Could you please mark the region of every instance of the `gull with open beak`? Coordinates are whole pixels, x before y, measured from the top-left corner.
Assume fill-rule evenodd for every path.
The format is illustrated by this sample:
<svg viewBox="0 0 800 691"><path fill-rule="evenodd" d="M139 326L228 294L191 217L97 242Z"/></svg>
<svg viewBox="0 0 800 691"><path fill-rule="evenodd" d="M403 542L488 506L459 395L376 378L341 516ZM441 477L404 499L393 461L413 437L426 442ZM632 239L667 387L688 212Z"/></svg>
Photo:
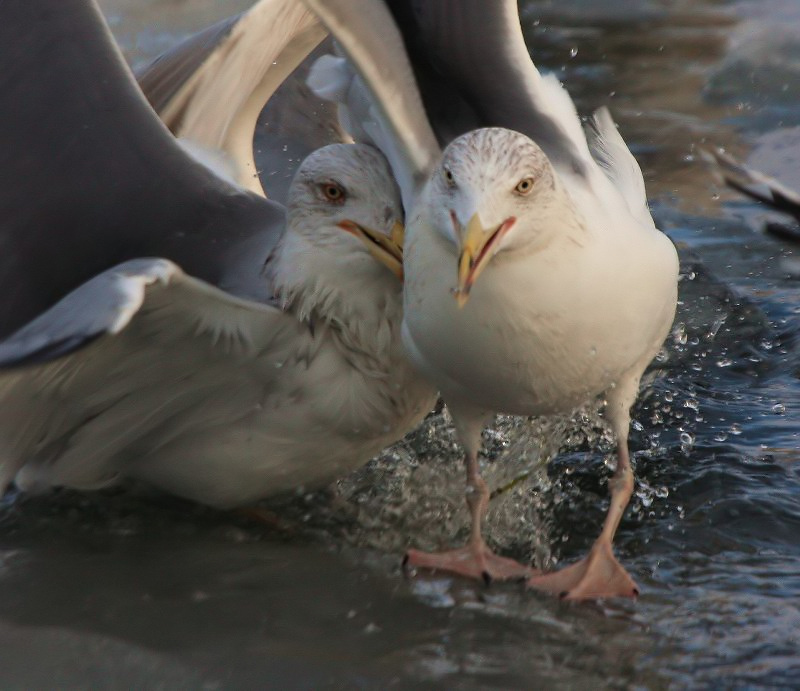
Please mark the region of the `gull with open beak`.
<svg viewBox="0 0 800 691"><path fill-rule="evenodd" d="M630 414L643 372L662 345L673 320L677 297L678 259L672 243L655 226L647 206L641 171L605 109L596 112L588 141L568 93L554 77L541 77L531 61L523 41L515 1L441 0L419 3L388 2L394 17L381 0L306 0L335 36L360 74L361 85L335 57L320 62L309 83L344 102L344 122L357 123L359 137L376 142L387 155L402 189L406 215L403 339L412 361L438 386L448 405L466 453L467 502L472 518L471 536L466 547L437 555L409 551L408 564L489 579L528 575L528 585L572 599L635 595L639 589L612 553L612 540L634 487L627 442ZM491 552L480 533L490 494L478 468L482 429L495 412L525 415L567 413L595 398L605 399L605 412L617 440L617 468L610 483L611 501L601 533L586 558L555 573L539 574ZM440 140L448 144L442 153L427 114ZM404 50L412 45L411 65ZM412 48L425 45L422 57ZM424 91L417 93L415 73ZM363 98L364 85L373 101ZM479 34L482 50L474 49Z"/></svg>
<svg viewBox="0 0 800 691"><path fill-rule="evenodd" d="M0 327L12 331L0 343L0 491L13 482L22 490L34 491L56 486L93 490L126 477L140 479L181 496L220 508L243 506L267 495L324 484L357 467L411 429L434 406L435 390L410 366L400 342L402 303L402 205L387 161L377 149L368 145L336 144L315 151L303 161L290 186L286 208L214 174L181 150L138 91L93 1L65 0L45 13L26 1L4 5L2 65L14 107L4 109L1 153L13 178L0 192L6 254L0 278L10 297L0 304ZM69 82L81 75L98 81L96 91ZM29 319L29 313L48 301L53 304ZM23 36L26 50L12 50ZM130 164L116 175L121 160Z"/></svg>

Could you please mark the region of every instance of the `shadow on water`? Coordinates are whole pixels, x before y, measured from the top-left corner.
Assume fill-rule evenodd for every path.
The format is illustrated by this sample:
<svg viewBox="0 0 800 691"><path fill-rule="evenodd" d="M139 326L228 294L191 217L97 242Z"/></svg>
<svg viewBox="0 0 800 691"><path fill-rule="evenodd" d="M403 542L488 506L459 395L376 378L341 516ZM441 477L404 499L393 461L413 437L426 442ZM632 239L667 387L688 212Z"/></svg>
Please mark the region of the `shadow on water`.
<svg viewBox="0 0 800 691"><path fill-rule="evenodd" d="M274 501L265 507L272 524L209 510L133 487L87 496L67 492L9 502L0 515L0 661L5 687L322 688L526 688L795 686L800 674L800 446L797 442L800 304L793 252L760 233L766 212L718 188L697 160L698 146L721 145L780 176L795 160L783 147L798 140L800 103L797 93L800 47L800 9L793 0L605 3L548 1L523 3L525 33L540 65L561 75L583 113L607 102L644 170L657 222L682 249L681 304L673 333L652 368L634 412L632 443L638 478L633 503L620 528L616 551L643 588L640 601L566 605L511 584L486 587L431 575L403 576L398 559L407 546L433 547L454 543L466 535L460 458L445 412L429 418L419 431L331 490ZM487 436L486 475L495 492L486 530L490 541L505 552L543 566L574 560L591 544L606 508L610 438L595 410L585 410L566 420L529 421L501 418ZM140 63L197 28L249 3L104 0L129 59Z"/></svg>

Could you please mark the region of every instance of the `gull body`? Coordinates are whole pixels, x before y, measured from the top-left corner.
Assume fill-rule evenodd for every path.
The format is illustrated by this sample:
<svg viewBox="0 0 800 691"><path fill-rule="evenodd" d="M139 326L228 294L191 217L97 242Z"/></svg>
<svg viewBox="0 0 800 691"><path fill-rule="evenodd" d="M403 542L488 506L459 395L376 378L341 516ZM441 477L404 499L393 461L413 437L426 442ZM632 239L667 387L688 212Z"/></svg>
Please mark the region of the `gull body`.
<svg viewBox="0 0 800 691"><path fill-rule="evenodd" d="M569 411L617 385L630 370L643 370L661 346L674 316L677 266L673 245L655 228L640 227L628 213L607 214L600 205L581 210L538 148L524 135L495 128L461 136L444 152L443 165L456 177L458 188L453 190L441 175L434 175L425 186L408 227L405 251L405 297L404 342L417 365L436 381L447 401L457 407L476 405L483 410L526 415L541 415ZM499 250L481 272L462 307L453 297L460 240L449 216L451 210L465 222L477 213L484 228L496 228L509 216L516 216L516 224L507 237L511 246ZM548 169L527 198L512 194L515 184L540 163ZM479 156L480 152L494 149L496 156Z"/></svg>
<svg viewBox="0 0 800 691"><path fill-rule="evenodd" d="M492 553L482 540L481 525L490 494L481 477L478 458L482 428L495 411L531 415L568 412L600 395L607 400L605 411L617 440L617 469L610 483L611 501L602 532L586 558L555 573L531 575L529 585L573 599L636 594L639 590L612 553L612 540L634 487L627 445L630 414L643 372L670 329L677 300L678 260L674 247L655 227L647 206L642 173L605 109L596 112L588 141L569 95L553 76L541 77L527 53L514 0L412 3L395 0L361 0L356 8L344 0L305 0L339 41L358 73L356 78L342 62L327 58L312 72L310 84L339 101L357 139L375 142L387 155L402 190L407 219L403 337L411 358L442 391L465 449L467 501L473 522L467 546L441 554L407 553L408 564L489 579L521 576L527 569ZM367 22L382 29L372 35L364 29Z"/></svg>
<svg viewBox="0 0 800 691"><path fill-rule="evenodd" d="M237 297L183 273L177 265L165 259L133 259L90 280L0 345L0 441L3 487L13 480L23 491L41 491L57 485L92 490L126 478L140 479L185 498L221 508L237 507L286 490L319 486L359 466L415 426L434 404L435 392L411 367L400 344L401 285L396 275L375 259L367 245L338 225L343 222L385 229L387 239L402 210L387 164L376 150L360 145L335 145L316 151L301 167L290 191L287 228L270 258L264 278L276 299L266 304ZM353 198L331 203L320 189L336 184Z"/></svg>
<svg viewBox="0 0 800 691"><path fill-rule="evenodd" d="M24 58L6 65L16 100L4 113L3 146L8 171L18 172L0 192L0 207L8 212L0 228L0 241L7 250L0 285L13 287L11 299L0 305L0 325L10 333L0 342L0 491L14 481L22 490L37 491L58 485L91 490L132 476L179 495L221 508L241 505L270 494L322 484L359 465L410 429L432 407L436 393L410 366L400 344L401 256L396 236L402 216L399 193L384 157L371 146L338 144L311 154L293 179L286 208L223 178L185 153L158 120L125 67L95 4L84 0L67 0L47 12L15 0L3 11L11 58L16 35L30 44ZM75 76L99 74L103 109L94 114L95 91L74 83ZM49 185L40 190L22 173L32 170L47 173ZM40 128L46 147L27 134ZM53 157L63 168L57 175L51 170Z"/></svg>
<svg viewBox="0 0 800 691"><path fill-rule="evenodd" d="M480 534L480 520L488 501L488 491L479 474L478 455L483 427L495 412L529 415L564 414L602 395L606 401L605 411L617 441L617 471L611 484L612 501L602 534L586 559L555 574L537 574L529 579L530 585L575 599L612 595L635 595L639 589L614 557L610 544L634 487L627 446L631 407L637 396L641 376L667 336L674 317L677 298L678 259L673 245L639 212L643 199L626 199L600 179L596 187L562 176L535 143L519 133L494 127L461 135L445 149L440 171L429 178L413 211L407 230L403 336L411 358L440 389L449 407L466 452L468 500L473 516L473 534L466 549L435 555L410 552L412 565L511 578L520 571L487 549ZM619 136L602 112L595 120L600 143Z"/></svg>

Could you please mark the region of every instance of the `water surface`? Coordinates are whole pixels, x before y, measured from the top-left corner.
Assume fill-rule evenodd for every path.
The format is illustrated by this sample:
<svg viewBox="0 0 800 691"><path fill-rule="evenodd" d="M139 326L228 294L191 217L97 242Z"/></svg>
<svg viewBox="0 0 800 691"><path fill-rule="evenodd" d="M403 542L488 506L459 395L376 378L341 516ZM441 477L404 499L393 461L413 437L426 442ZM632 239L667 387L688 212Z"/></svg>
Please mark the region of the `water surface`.
<svg viewBox="0 0 800 691"><path fill-rule="evenodd" d="M796 688L800 673L800 457L798 450L800 287L794 252L761 232L768 212L717 187L697 156L703 146L720 145L792 183L800 164L800 6L792 0L530 1L522 5L525 33L539 66L560 74L584 115L607 103L642 166L657 222L679 246L683 260L680 311L673 334L651 371L634 414L632 441L638 476L635 499L618 533L617 551L643 589L638 602L565 604L511 585L485 587L445 577L404 577L398 561L404 547L448 545L465 535L459 457L452 434L441 416L334 490L270 505L277 517L272 527L133 488L89 496L66 493L53 497L9 500L0 517L0 660L5 687L118 688L594 688L599 686L653 688ZM608 437L592 410L561 421L501 421L488 438L493 453L485 471L493 488L507 488L493 500L487 533L500 550L543 566L575 559L591 544L606 508ZM139 65L185 35L250 3L203 0L106 0L102 4L129 59Z"/></svg>

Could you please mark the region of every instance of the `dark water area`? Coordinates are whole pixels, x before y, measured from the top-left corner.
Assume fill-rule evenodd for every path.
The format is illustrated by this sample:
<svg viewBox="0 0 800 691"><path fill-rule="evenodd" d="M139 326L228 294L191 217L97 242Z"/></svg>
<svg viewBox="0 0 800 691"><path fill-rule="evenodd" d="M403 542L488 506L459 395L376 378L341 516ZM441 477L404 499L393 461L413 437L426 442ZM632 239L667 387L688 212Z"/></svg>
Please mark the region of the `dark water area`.
<svg viewBox="0 0 800 691"><path fill-rule="evenodd" d="M207 509L134 487L95 494L6 499L0 515L0 683L3 688L457 688L799 688L800 672L800 270L796 250L762 233L771 213L717 186L699 154L702 147L719 146L800 188L800 4L794 0L530 1L520 6L526 35L538 67L559 74L584 115L606 103L642 166L656 222L678 244L682 259L681 302L675 328L644 384L634 415L631 445L638 475L635 497L617 535L616 552L642 588L638 601L566 604L512 585L483 586L441 576L403 575L399 559L405 547L454 544L467 533L459 454L445 416L433 417L413 436L331 490L269 503L269 523ZM566 420L500 420L488 435L487 480L495 491L486 531L502 552L545 566L576 560L595 538L607 505L607 457L613 447L595 411L585 410ZM131 62L142 62L206 24L250 4L204 0L104 0L103 6Z"/></svg>

